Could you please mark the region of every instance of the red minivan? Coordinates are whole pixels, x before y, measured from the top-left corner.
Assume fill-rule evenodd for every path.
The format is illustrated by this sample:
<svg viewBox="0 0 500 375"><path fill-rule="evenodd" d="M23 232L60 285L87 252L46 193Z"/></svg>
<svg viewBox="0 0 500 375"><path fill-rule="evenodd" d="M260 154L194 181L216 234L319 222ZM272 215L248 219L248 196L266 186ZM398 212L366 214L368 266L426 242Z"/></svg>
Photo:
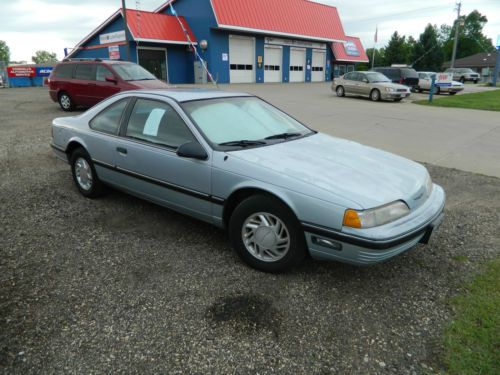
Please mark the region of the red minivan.
<svg viewBox="0 0 500 375"><path fill-rule="evenodd" d="M94 105L106 98L121 91L141 89L164 89L169 87L166 83L158 79L142 67L134 63L112 60L89 59L85 60L72 59L62 62L55 67L48 80L50 96L54 102L58 102L64 111L72 111L78 106L89 107Z"/></svg>

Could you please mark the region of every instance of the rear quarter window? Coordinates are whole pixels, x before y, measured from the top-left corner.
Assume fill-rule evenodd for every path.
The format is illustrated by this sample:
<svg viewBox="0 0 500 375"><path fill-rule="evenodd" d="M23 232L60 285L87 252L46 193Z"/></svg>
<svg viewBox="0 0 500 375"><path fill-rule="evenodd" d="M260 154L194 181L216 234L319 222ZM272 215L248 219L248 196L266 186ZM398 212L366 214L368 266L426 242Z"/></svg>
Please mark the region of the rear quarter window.
<svg viewBox="0 0 500 375"><path fill-rule="evenodd" d="M76 64L61 64L56 67L54 71L54 77L61 78L72 78L75 65Z"/></svg>

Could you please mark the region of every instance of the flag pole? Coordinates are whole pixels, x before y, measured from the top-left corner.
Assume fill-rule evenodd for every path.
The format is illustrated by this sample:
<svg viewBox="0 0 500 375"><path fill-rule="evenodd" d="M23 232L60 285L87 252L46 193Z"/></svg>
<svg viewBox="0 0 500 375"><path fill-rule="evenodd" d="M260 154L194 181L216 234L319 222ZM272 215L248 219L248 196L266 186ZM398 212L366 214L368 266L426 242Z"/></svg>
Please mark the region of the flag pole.
<svg viewBox="0 0 500 375"><path fill-rule="evenodd" d="M378 39L378 24L376 27L376 31L374 37L374 45L372 55L372 64L371 68L373 71L374 67L375 57L376 46Z"/></svg>

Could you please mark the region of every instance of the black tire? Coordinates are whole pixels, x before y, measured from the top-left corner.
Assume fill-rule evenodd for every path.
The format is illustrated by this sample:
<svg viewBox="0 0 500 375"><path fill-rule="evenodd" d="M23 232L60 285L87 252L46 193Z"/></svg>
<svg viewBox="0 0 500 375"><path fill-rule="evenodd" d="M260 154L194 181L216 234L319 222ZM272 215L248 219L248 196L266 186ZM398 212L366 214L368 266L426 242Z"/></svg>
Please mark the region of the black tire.
<svg viewBox="0 0 500 375"><path fill-rule="evenodd" d="M439 86L435 86L434 89L434 95L440 95L441 91Z"/></svg>
<svg viewBox="0 0 500 375"><path fill-rule="evenodd" d="M381 94L379 90L377 89L375 89L371 91L370 95L370 99L373 101L380 101L381 99Z"/></svg>
<svg viewBox="0 0 500 375"><path fill-rule="evenodd" d="M73 100L69 94L65 92L61 92L58 96L58 101L62 110L65 111L70 112L74 110L75 108L75 104Z"/></svg>
<svg viewBox="0 0 500 375"><path fill-rule="evenodd" d="M464 84L465 84L465 78L463 77L461 77L459 81Z"/></svg>
<svg viewBox="0 0 500 375"><path fill-rule="evenodd" d="M474 80L474 84L477 84L478 82L478 80Z"/></svg>
<svg viewBox="0 0 500 375"><path fill-rule="evenodd" d="M336 91L336 95L339 97L344 97L345 95L345 88L344 90L343 86L337 86Z"/></svg>
<svg viewBox="0 0 500 375"><path fill-rule="evenodd" d="M449 92L449 95L453 95L457 94L457 92Z"/></svg>
<svg viewBox="0 0 500 375"><path fill-rule="evenodd" d="M394 102L401 102L402 100L402 98L398 98L394 99Z"/></svg>
<svg viewBox="0 0 500 375"><path fill-rule="evenodd" d="M91 159L88 153L82 148L77 148L72 152L70 159L70 163L74 182L76 186L82 195L88 198L96 198L100 196L104 193L105 189L104 184L100 181L98 177ZM89 168L87 173L90 173L90 183L88 188L86 188L85 183L79 181L78 173L79 174L83 173L78 171L77 170L77 163L83 163L83 159L86 162ZM82 169L80 164L79 170ZM89 180L86 175L86 180ZM79 178L82 180L83 176Z"/></svg>
<svg viewBox="0 0 500 375"><path fill-rule="evenodd" d="M276 273L285 271L298 265L305 257L307 253L307 248L303 230L299 222L292 211L283 203L275 198L263 194L252 196L244 200L236 207L231 216L229 222L229 236L233 247L242 260L255 269L266 272ZM289 245L288 250L282 258L275 261L267 261L259 259L248 250L244 243L243 238L245 226L245 222L257 213L269 214L279 219L283 223L289 238ZM267 250L260 250L264 252Z"/></svg>

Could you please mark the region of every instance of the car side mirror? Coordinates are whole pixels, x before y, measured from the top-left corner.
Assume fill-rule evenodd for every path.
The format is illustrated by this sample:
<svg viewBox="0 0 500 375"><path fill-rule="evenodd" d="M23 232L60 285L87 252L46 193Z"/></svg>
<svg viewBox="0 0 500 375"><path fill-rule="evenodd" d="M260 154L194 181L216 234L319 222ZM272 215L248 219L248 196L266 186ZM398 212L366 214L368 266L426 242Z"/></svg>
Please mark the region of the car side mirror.
<svg viewBox="0 0 500 375"><path fill-rule="evenodd" d="M364 83L369 83L369 80L365 78L363 80Z"/></svg>
<svg viewBox="0 0 500 375"><path fill-rule="evenodd" d="M106 76L105 79L105 81L115 83L115 84L117 83L117 79L115 77L111 76Z"/></svg>
<svg viewBox="0 0 500 375"><path fill-rule="evenodd" d="M205 150L198 142L193 141L191 142L185 143L178 147L177 152L177 156L188 158L201 160L205 160L209 157Z"/></svg>

